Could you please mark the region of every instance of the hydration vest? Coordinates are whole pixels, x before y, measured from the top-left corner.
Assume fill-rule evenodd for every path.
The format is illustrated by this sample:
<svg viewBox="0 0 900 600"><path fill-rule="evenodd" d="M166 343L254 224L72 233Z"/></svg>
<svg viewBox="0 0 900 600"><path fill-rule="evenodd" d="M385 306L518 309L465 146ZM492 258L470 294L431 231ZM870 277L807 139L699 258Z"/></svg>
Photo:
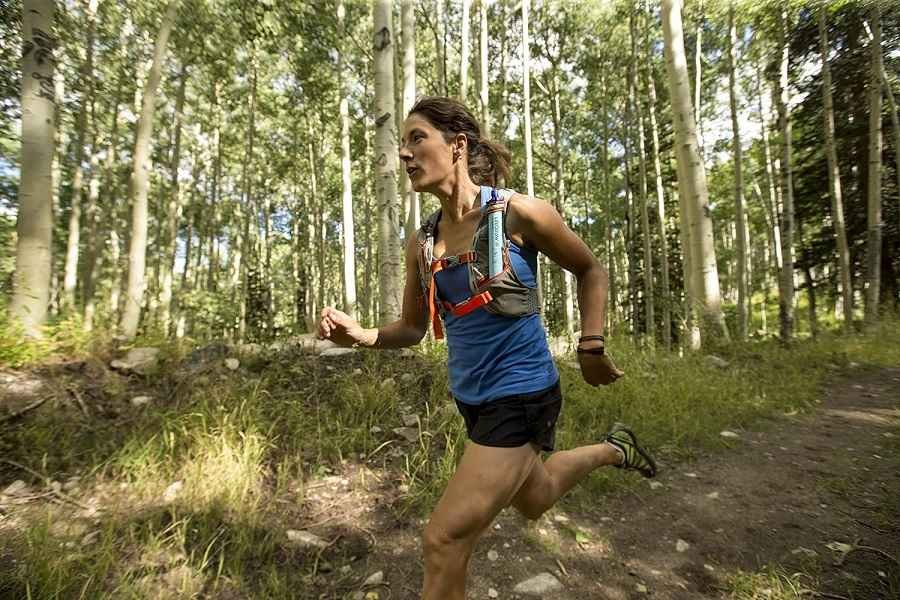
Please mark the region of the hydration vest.
<svg viewBox="0 0 900 600"><path fill-rule="evenodd" d="M506 212L508 200L514 192L507 189L499 190L482 185L481 202L481 218L475 232L470 251L462 254L435 259L433 251L435 230L441 215L440 209L427 218L418 231L417 236L419 247L418 264L420 279L428 312L428 318L433 324L436 339L443 338L442 318L448 312L458 317L462 317L481 307L489 312L506 317L520 317L540 313L540 301L537 289L523 284L510 265L509 252L510 241L506 235ZM436 295L436 272L461 264L467 265L470 297L456 304L440 300ZM489 222L491 215L500 212L500 235L495 235L493 249L489 232ZM497 255L498 245L502 267L497 275L489 276L489 258L492 251Z"/></svg>

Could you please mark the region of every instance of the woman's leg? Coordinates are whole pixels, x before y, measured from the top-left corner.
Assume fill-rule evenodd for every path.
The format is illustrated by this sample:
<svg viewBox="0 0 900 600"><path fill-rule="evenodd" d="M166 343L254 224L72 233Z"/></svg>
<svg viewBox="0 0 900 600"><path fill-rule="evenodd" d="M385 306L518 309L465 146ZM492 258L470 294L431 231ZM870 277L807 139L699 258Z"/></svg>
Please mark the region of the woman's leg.
<svg viewBox="0 0 900 600"><path fill-rule="evenodd" d="M502 509L508 505L535 468L541 465L539 455L530 444L515 448L499 448L480 445L470 441L455 472L430 518L423 535L425 570L423 600L464 600L467 565L479 537Z"/></svg>
<svg viewBox="0 0 900 600"><path fill-rule="evenodd" d="M529 519L536 520L561 497L591 472L597 468L621 463L623 457L616 448L607 442L581 447L572 450L556 452L545 462L537 461L529 476L512 500L511 505Z"/></svg>

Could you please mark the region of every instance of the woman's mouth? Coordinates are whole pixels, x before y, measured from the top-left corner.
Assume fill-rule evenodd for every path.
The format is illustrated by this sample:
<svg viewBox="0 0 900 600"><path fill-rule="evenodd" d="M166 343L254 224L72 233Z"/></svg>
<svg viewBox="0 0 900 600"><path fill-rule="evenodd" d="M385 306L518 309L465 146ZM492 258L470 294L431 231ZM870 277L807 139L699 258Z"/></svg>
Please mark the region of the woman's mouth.
<svg viewBox="0 0 900 600"><path fill-rule="evenodd" d="M407 167L406 170L407 173L410 178L418 171L418 168L414 167Z"/></svg>

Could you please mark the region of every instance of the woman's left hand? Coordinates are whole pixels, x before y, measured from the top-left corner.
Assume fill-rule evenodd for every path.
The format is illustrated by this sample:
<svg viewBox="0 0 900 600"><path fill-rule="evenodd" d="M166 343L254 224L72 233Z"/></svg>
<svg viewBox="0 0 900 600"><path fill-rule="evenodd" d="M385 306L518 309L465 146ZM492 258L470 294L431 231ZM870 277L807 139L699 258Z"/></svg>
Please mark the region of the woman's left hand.
<svg viewBox="0 0 900 600"><path fill-rule="evenodd" d="M577 355L582 374L586 382L593 386L608 385L613 383L626 374L618 369L608 354L603 354L579 353Z"/></svg>

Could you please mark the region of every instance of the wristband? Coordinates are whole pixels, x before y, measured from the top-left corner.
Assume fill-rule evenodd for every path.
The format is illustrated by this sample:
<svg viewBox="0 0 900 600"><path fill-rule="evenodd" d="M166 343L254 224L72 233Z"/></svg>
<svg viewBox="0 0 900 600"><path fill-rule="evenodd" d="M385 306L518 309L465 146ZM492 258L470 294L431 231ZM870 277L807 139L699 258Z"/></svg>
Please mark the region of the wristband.
<svg viewBox="0 0 900 600"><path fill-rule="evenodd" d="M586 349L578 347L576 351L579 354L584 354L601 355L605 354L605 349L604 344L595 348ZM605 343L605 339L603 335L589 335L580 337L578 344L588 341L599 341Z"/></svg>

